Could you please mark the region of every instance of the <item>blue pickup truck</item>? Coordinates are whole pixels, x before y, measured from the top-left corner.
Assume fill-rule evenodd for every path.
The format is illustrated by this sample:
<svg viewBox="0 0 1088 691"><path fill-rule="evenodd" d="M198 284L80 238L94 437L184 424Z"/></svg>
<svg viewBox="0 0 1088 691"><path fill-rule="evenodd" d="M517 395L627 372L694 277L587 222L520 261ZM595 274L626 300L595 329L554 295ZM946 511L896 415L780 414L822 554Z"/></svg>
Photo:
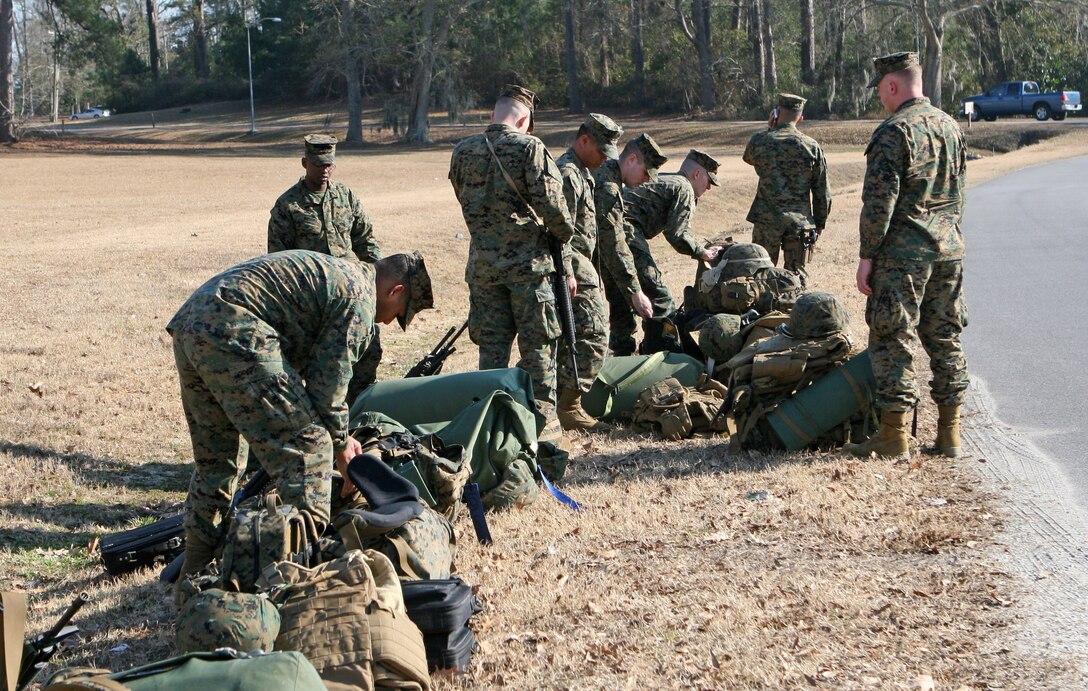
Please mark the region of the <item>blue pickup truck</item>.
<svg viewBox="0 0 1088 691"><path fill-rule="evenodd" d="M966 116L968 103L973 104L973 111L969 116L972 121L983 119L994 122L999 116L1022 115L1032 115L1041 122L1051 118L1057 121L1064 120L1068 113L1079 112L1082 108L1080 91L1064 91L1049 93L1041 93L1038 84L1032 81L999 83L983 94L964 98L961 102L961 113Z"/></svg>

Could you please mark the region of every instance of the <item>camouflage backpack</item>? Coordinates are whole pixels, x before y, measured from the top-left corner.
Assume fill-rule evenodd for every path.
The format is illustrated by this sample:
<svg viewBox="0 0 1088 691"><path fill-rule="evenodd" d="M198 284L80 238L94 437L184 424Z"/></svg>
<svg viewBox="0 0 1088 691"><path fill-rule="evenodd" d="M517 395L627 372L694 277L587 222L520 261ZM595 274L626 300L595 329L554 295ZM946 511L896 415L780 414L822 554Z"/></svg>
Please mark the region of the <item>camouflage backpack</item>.
<svg viewBox="0 0 1088 691"><path fill-rule="evenodd" d="M321 556L315 547L319 537L315 523L309 513L288 505L282 505L274 493L256 499L247 507L238 509L234 515L224 548L220 568L222 589L233 592L255 592L263 570L278 562L293 561L306 565L316 564Z"/></svg>
<svg viewBox="0 0 1088 691"><path fill-rule="evenodd" d="M423 506L422 512L395 528L375 525L369 519L366 511L357 509L341 512L334 521L334 526L340 535L345 550L376 550L389 558L400 577L409 580L448 579L455 572L456 538L452 527L447 519L429 507Z"/></svg>
<svg viewBox="0 0 1088 691"><path fill-rule="evenodd" d="M464 447L456 444L445 445L436 435L417 437L393 419L380 413L362 413L361 425L351 434L363 444L363 452L374 451L400 474L416 485L423 500L450 521L455 520L463 489L472 472Z"/></svg>
<svg viewBox="0 0 1088 691"><path fill-rule="evenodd" d="M726 250L714 267L702 273L697 284L700 307L712 313L742 314L753 308L761 314L774 310L789 311L798 298L804 293L805 285L803 276L794 272L774 267L765 248L752 243L738 243Z"/></svg>
<svg viewBox="0 0 1088 691"><path fill-rule="evenodd" d="M780 402L849 359L853 343L847 331L848 319L845 309L833 294L816 292L807 294L797 301L788 321L779 325L772 336L749 342L744 349L725 364L729 372L729 398L725 405L735 420L737 433L730 440L735 448L774 445L774 437L759 427Z"/></svg>
<svg viewBox="0 0 1088 691"><path fill-rule="evenodd" d="M270 597L279 607L282 627L275 643L276 650L293 650L303 653L314 666L330 691L369 690L377 687L422 690L431 688L422 634L407 615L399 580L388 558L378 552L350 550L340 558L312 569L288 562L279 563L268 575Z"/></svg>
<svg viewBox="0 0 1088 691"><path fill-rule="evenodd" d="M695 388L686 387L674 378L667 378L642 391L636 404L633 418L634 422L648 425L668 440L678 440L688 438L699 432L721 432L726 430L726 417L717 415L725 397L725 389L721 384L703 375Z"/></svg>

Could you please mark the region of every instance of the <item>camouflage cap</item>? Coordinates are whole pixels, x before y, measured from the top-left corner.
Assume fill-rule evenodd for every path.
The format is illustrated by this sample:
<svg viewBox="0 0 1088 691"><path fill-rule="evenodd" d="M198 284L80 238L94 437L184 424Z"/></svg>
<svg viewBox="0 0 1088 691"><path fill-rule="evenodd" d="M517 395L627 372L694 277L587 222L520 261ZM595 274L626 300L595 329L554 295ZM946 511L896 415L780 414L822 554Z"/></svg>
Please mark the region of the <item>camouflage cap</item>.
<svg viewBox="0 0 1088 691"><path fill-rule="evenodd" d="M778 96L778 107L799 111L803 110L804 106L807 102L807 99L798 95L786 93L780 93Z"/></svg>
<svg viewBox="0 0 1088 691"><path fill-rule="evenodd" d="M705 152L695 149L691 149L685 159L691 160L703 167L706 171L711 185L719 185L717 174L719 165L718 161Z"/></svg>
<svg viewBox="0 0 1088 691"><path fill-rule="evenodd" d="M492 510L525 506L533 503L537 496L538 490L534 473L526 461L519 457L513 460L503 471L500 483L482 495L482 501L486 509Z"/></svg>
<svg viewBox="0 0 1088 691"><path fill-rule="evenodd" d="M615 159L619 156L616 144L623 132L622 128L610 118L601 114L591 113L582 125L590 137L597 145L603 155L610 159Z"/></svg>
<svg viewBox="0 0 1088 691"><path fill-rule="evenodd" d="M315 163L324 164L333 164L335 157L335 148L338 141L335 136L320 134L312 134L304 136L305 150L305 155L308 160Z"/></svg>
<svg viewBox="0 0 1088 691"><path fill-rule="evenodd" d="M389 258L407 270L407 286L408 296L407 308L404 316L398 316L398 322L404 331L416 313L423 310L433 308L434 304L433 298L432 285L423 257L418 251L414 251L410 254L400 254L394 255Z"/></svg>
<svg viewBox="0 0 1088 691"><path fill-rule="evenodd" d="M642 157L650 181L656 181L658 170L668 159L663 153L654 140L649 134L643 133L632 140Z"/></svg>
<svg viewBox="0 0 1088 691"><path fill-rule="evenodd" d="M244 652L259 650L271 652L280 629L281 619L276 607L265 596L236 592L228 592L218 589L209 589L194 595L186 601L179 612L175 637L175 644L179 652L186 654L194 652L211 651L225 647Z"/></svg>
<svg viewBox="0 0 1088 691"><path fill-rule="evenodd" d="M883 76L903 70L920 64L919 57L917 52L905 51L874 58L873 61L875 73L874 76L868 84L868 88L873 88L877 87Z"/></svg>
<svg viewBox="0 0 1088 691"><path fill-rule="evenodd" d="M519 85L513 84L505 84L499 94L498 98L510 98L528 107L530 112L528 132L532 133L534 128L535 120L535 108L539 103L539 99L533 91Z"/></svg>
<svg viewBox="0 0 1088 691"><path fill-rule="evenodd" d="M822 338L842 332L849 327L849 318L845 307L836 295L828 292L810 292L798 298L790 313L790 321L778 327L778 331L791 338L800 339Z"/></svg>

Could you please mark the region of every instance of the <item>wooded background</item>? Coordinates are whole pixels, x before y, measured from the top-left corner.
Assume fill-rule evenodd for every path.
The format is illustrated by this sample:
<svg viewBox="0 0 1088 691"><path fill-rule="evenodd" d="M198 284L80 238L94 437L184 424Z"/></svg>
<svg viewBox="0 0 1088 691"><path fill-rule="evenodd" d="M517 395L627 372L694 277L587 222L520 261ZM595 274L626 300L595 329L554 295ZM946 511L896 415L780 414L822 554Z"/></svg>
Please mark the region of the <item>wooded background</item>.
<svg viewBox="0 0 1088 691"><path fill-rule="evenodd" d="M1036 80L1044 89L1088 87L1088 0L264 0L0 0L0 140L13 134L18 123L34 116L59 117L98 103L122 112L247 97L247 26L250 40L255 88L261 101L328 104L346 109L349 119L348 139L361 141L363 104L380 107L383 121L408 142L428 142L428 112L445 111L453 121L475 106L489 107L501 83L514 80L537 90L545 106L573 111L626 109L650 113L686 113L728 118L763 118L778 90L806 95L808 117L854 118L877 113L879 105L865 86L872 72L871 57L898 50L916 50L924 57L926 94L953 113L960 98L1007 79Z"/></svg>

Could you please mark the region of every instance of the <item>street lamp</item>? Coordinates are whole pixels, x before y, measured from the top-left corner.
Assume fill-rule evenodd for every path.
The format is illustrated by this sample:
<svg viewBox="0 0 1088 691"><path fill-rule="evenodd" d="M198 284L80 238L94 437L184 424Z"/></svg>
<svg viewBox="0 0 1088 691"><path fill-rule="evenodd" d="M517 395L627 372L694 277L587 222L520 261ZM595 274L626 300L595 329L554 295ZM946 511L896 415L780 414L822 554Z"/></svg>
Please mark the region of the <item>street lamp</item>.
<svg viewBox="0 0 1088 691"><path fill-rule="evenodd" d="M269 17L260 19L251 18L246 22L247 44L247 57L249 77L249 88L251 111L251 128L248 134L256 134L257 130L255 124L255 112L253 88L252 60L251 49L251 40L250 35L251 29L255 27L260 29L260 25L264 22L272 22L277 23L283 20L278 17Z"/></svg>

